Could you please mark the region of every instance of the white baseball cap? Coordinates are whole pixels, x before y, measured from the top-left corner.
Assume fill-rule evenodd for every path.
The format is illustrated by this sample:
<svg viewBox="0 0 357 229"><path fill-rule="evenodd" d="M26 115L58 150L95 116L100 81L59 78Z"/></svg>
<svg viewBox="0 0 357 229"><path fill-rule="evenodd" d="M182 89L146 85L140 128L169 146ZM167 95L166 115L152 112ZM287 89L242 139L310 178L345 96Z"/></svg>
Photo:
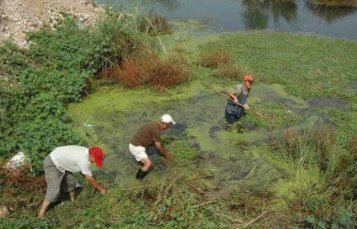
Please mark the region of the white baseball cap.
<svg viewBox="0 0 357 229"><path fill-rule="evenodd" d="M171 115L167 114L163 114L165 115L162 115L161 120L161 122L168 123L172 123L174 125L177 123L172 119Z"/></svg>

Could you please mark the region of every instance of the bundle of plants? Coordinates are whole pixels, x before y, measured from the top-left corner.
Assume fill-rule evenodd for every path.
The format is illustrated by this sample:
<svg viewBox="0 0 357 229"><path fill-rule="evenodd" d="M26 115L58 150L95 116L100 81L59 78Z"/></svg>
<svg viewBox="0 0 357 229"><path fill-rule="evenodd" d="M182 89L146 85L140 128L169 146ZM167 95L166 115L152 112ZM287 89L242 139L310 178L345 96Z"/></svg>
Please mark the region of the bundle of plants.
<svg viewBox="0 0 357 229"><path fill-rule="evenodd" d="M1 196L1 203L8 207L16 213L31 211L34 211L39 205L43 198L46 191L46 184L45 179L43 175L34 176L29 174L28 171L29 168L25 166L17 169L5 168L4 165L1 165L0 175L1 179L1 190L0 188Z"/></svg>

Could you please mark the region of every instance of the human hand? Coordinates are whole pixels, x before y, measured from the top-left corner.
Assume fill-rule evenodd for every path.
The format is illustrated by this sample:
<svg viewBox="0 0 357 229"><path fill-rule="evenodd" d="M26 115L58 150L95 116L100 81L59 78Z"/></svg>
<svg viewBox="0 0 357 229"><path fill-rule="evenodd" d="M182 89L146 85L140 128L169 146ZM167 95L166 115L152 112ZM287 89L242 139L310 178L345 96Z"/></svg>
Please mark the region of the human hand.
<svg viewBox="0 0 357 229"><path fill-rule="evenodd" d="M170 152L166 152L165 157L167 160L171 160L172 158L172 153Z"/></svg>
<svg viewBox="0 0 357 229"><path fill-rule="evenodd" d="M99 192L101 193L99 194L106 195L108 191L104 188L101 188Z"/></svg>
<svg viewBox="0 0 357 229"><path fill-rule="evenodd" d="M250 109L249 105L247 103L242 106L246 109Z"/></svg>

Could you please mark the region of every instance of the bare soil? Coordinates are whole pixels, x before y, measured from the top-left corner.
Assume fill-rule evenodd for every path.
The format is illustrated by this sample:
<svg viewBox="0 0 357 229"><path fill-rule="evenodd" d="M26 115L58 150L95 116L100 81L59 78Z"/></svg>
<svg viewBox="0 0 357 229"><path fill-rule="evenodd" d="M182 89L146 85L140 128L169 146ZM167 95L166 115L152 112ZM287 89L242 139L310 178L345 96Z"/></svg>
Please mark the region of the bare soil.
<svg viewBox="0 0 357 229"><path fill-rule="evenodd" d="M65 12L79 19L79 21L86 26L90 26L94 24L98 17L104 10L102 6L93 5L91 0L0 0L0 42L4 40L10 40L22 47L27 47L27 43L25 39L25 33L34 29L37 29L44 25L54 27L59 20L63 17L61 13Z"/></svg>

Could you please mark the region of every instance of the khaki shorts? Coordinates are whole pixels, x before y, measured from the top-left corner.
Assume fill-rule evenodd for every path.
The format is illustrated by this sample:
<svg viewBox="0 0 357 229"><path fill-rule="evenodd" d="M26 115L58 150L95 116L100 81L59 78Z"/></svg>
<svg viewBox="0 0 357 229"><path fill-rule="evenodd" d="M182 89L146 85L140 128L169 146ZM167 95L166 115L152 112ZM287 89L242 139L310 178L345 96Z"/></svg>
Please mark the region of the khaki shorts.
<svg viewBox="0 0 357 229"><path fill-rule="evenodd" d="M63 173L58 170L52 160L50 156L49 155L45 158L44 163L44 167L45 177L47 185L47 189L45 199L50 202L56 202L58 199L61 191L64 192L70 192L74 190L75 190L75 178L73 174L69 172Z"/></svg>
<svg viewBox="0 0 357 229"><path fill-rule="evenodd" d="M142 146L135 146L131 144L129 144L129 149L130 153L134 156L137 161L140 161L144 159L148 158L148 156L146 152L146 148Z"/></svg>

